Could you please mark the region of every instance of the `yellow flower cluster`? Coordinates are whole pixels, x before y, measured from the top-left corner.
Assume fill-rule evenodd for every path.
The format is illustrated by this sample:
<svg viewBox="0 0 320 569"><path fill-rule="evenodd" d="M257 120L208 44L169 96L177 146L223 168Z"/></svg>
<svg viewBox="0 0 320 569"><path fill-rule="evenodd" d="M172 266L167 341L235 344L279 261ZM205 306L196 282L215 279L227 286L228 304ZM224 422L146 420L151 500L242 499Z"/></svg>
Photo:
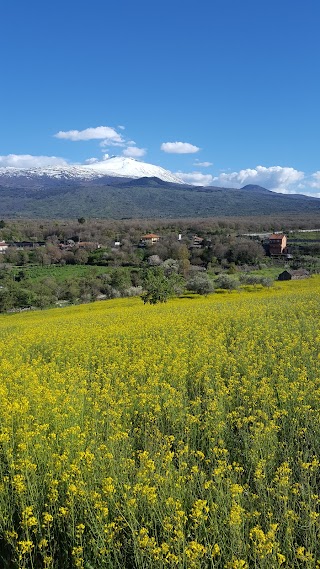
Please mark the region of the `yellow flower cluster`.
<svg viewBox="0 0 320 569"><path fill-rule="evenodd" d="M2 343L0 367L0 529L4 566L28 569L50 569L66 567L207 569L292 568L320 566L319 540L320 536L319 495L320 459L320 277L305 281L280 284L269 290L212 295L208 298L176 299L165 305L143 305L139 299L121 299L70 308L1 316L0 325Z"/></svg>

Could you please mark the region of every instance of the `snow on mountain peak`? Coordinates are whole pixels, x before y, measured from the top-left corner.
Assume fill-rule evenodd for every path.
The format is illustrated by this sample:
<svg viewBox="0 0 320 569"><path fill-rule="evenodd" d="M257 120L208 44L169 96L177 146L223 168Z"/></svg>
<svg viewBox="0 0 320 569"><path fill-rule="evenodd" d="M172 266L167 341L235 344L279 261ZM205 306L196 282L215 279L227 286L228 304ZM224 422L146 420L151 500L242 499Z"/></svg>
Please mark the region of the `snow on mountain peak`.
<svg viewBox="0 0 320 569"><path fill-rule="evenodd" d="M165 181L176 183L183 183L182 180L173 175L171 172L162 168L148 163L142 162L130 157L115 156L99 162L95 162L86 166L87 168L103 175L120 176L130 178L153 177L157 177Z"/></svg>
<svg viewBox="0 0 320 569"><path fill-rule="evenodd" d="M184 183L182 180L175 176L169 171L154 165L139 161L133 158L118 156L113 157L83 165L57 166L26 168L4 167L0 168L0 176L12 178L22 177L29 178L37 178L46 177L64 180L69 179L89 179L100 178L105 176L112 177L138 178L147 177L156 177L168 182L175 183Z"/></svg>

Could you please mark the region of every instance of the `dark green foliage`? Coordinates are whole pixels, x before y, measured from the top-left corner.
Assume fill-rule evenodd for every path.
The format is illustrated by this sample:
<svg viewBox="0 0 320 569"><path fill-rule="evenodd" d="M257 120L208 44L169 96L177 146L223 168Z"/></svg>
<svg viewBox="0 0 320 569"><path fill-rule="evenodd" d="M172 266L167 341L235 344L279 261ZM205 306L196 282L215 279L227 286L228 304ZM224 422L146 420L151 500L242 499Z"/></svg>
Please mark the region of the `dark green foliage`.
<svg viewBox="0 0 320 569"><path fill-rule="evenodd" d="M132 285L132 284L129 271L122 268L117 268L113 270L112 270L110 274L110 278L109 283L111 287L118 290L122 293Z"/></svg>
<svg viewBox="0 0 320 569"><path fill-rule="evenodd" d="M143 281L143 286L144 292L141 297L144 303L154 304L166 302L170 296L175 296L175 288L178 284L179 279L175 274L174 277L166 277L164 271L161 267L152 267L146 271Z"/></svg>
<svg viewBox="0 0 320 569"><path fill-rule="evenodd" d="M255 264L261 260L262 260L265 255L265 251L263 247L258 242L251 240L239 240L232 244L229 249L227 253L227 258L229 262L233 262L239 265L247 264L250 265Z"/></svg>

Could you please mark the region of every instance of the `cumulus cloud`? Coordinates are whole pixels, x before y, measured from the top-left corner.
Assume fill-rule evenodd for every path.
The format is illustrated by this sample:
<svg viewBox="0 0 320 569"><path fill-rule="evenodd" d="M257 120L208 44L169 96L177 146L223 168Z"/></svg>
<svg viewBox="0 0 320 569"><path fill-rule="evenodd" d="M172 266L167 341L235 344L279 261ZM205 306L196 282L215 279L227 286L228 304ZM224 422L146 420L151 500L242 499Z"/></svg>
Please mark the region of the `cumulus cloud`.
<svg viewBox="0 0 320 569"><path fill-rule="evenodd" d="M27 154L25 155L8 154L10 155L0 156L0 167L30 168L38 167L59 166L65 166L69 163L64 159L60 157L52 156L36 156Z"/></svg>
<svg viewBox="0 0 320 569"><path fill-rule="evenodd" d="M140 148L133 146L129 146L123 150L123 155L129 157L138 158L144 156L146 153L146 149Z"/></svg>
<svg viewBox="0 0 320 569"><path fill-rule="evenodd" d="M98 126L100 127L89 128L79 131L80 130L60 131L54 135L56 138L74 141L103 140L109 145L115 144L123 144L123 138L114 128L106 126Z"/></svg>
<svg viewBox="0 0 320 569"><path fill-rule="evenodd" d="M161 150L162 150L167 153L182 154L197 153L200 149L200 148L196 146L186 142L166 142L161 144Z"/></svg>
<svg viewBox="0 0 320 569"><path fill-rule="evenodd" d="M213 165L213 163L211 162L206 161L202 162L201 162L197 159L196 159L193 165L199 167L209 167Z"/></svg>
<svg viewBox="0 0 320 569"><path fill-rule="evenodd" d="M214 182L222 186L234 187L238 187L250 184L260 185L274 191L278 191L280 192L289 187L295 185L300 181L304 179L304 173L293 168L289 167L274 166L270 167L258 166L253 169L246 169L235 172L222 173L213 179Z"/></svg>
<svg viewBox="0 0 320 569"><path fill-rule="evenodd" d="M244 169L237 172L222 172L217 176L213 176L209 174L204 174L198 171L188 172L184 172L178 171L175 175L179 177L188 184L205 186L210 185L235 188L239 188L249 184L260 185L275 192L286 193L290 194L297 193L318 197L318 193L311 193L311 188L315 190L320 189L320 170L307 177L304 172L295 169L291 167L271 166L273 167L257 166L256 168L250 169ZM196 165L199 166L202 164L197 162Z"/></svg>
<svg viewBox="0 0 320 569"><path fill-rule="evenodd" d="M179 171L174 173L174 175L181 179L186 183L191 185L202 186L207 186L211 184L213 180L213 176L209 174L203 174L200 172L195 171L193 172L187 173Z"/></svg>
<svg viewBox="0 0 320 569"><path fill-rule="evenodd" d="M317 171L311 175L311 179L307 181L307 183L311 188L320 189L320 171Z"/></svg>

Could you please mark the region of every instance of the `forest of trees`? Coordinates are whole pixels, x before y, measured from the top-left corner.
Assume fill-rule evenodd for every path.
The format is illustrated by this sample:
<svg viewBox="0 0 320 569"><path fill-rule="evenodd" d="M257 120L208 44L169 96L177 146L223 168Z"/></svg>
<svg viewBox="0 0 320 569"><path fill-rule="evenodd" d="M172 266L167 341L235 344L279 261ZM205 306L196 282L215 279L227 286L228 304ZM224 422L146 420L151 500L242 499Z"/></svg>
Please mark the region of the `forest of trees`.
<svg viewBox="0 0 320 569"><path fill-rule="evenodd" d="M248 218L225 219L155 220L146 221L132 220L115 221L78 219L61 222L13 220L0 220L0 239L11 245L0 255L0 312L33 307L37 308L125 296L140 295L144 302L161 302L173 295L182 294L185 290L201 294L207 294L218 288L233 290L241 285L258 285L269 286L270 280L261 275L251 275L251 271L270 266L270 261L262 239L252 239L245 233L283 230L288 231L317 226L317 220L313 217L302 219L294 215L290 219ZM290 265L303 266L314 272L320 271L320 242L293 243L294 256ZM160 241L151 246L141 246L141 236L150 231L159 233ZM59 274L48 272L49 267L60 267ZM85 274L79 274L76 268L84 266L88 269ZM194 235L201 238L201 245L194 246ZM42 269L35 279L32 271L33 267ZM21 241L26 241L27 246L19 247ZM72 269L72 273L64 271L63 267Z"/></svg>

